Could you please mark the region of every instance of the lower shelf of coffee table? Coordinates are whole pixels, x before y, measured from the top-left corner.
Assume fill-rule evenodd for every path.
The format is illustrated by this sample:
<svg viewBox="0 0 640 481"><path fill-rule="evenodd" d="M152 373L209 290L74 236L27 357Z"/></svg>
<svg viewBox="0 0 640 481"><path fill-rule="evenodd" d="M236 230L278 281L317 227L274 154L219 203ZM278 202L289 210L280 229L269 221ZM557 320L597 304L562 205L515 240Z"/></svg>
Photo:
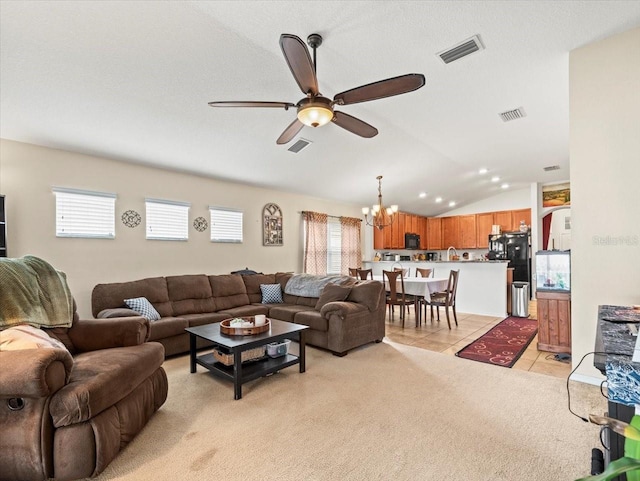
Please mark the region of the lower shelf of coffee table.
<svg viewBox="0 0 640 481"><path fill-rule="evenodd" d="M262 377L293 365L299 364L299 357L291 354L287 354L277 358L267 358L254 361L250 361L242 364L242 375L240 381L242 383ZM217 375L230 380L234 381L234 365L226 366L216 360L213 354L209 353L196 358L196 363L204 367Z"/></svg>

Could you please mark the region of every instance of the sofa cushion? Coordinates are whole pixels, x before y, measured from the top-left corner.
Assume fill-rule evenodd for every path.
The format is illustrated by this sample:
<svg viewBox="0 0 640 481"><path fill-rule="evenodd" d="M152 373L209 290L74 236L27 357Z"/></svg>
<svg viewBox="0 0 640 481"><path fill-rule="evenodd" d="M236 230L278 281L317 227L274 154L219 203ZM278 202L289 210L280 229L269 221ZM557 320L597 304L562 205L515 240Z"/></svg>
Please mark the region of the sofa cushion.
<svg viewBox="0 0 640 481"><path fill-rule="evenodd" d="M172 303L173 313L174 316L180 316L184 314L209 313L217 310L213 296L210 282L206 275L182 275L178 276L170 276L166 278L169 297Z"/></svg>
<svg viewBox="0 0 640 481"><path fill-rule="evenodd" d="M320 331L328 331L328 323L327 319L323 318L320 312L315 310L306 310L296 313L293 320L294 323L300 324L308 326L312 329Z"/></svg>
<svg viewBox="0 0 640 481"><path fill-rule="evenodd" d="M52 396L49 409L56 428L86 421L123 399L162 365L164 358L164 347L158 343L145 343L135 346L98 350L79 354L74 357L74 366L69 383Z"/></svg>
<svg viewBox="0 0 640 481"><path fill-rule="evenodd" d="M164 317L157 321L150 323L150 328L149 341L157 340L179 334L183 334L186 327L188 327L188 323L186 319L178 317Z"/></svg>
<svg viewBox="0 0 640 481"><path fill-rule="evenodd" d="M300 305L277 305L269 309L269 317L289 322L293 322L294 316L299 312L313 310L313 307Z"/></svg>
<svg viewBox="0 0 640 481"><path fill-rule="evenodd" d="M272 284L276 283L275 274L257 274L255 275L243 275L242 278L246 288L247 293L249 297L251 303L260 303L262 300L262 293L260 287L261 284Z"/></svg>
<svg viewBox="0 0 640 481"><path fill-rule="evenodd" d="M275 284L261 284L260 287L262 294L262 304L274 304L283 303L281 285L277 283Z"/></svg>
<svg viewBox="0 0 640 481"><path fill-rule="evenodd" d="M220 311L251 304L241 275L210 275L209 280L212 289L212 293L215 300L216 309Z"/></svg>
<svg viewBox="0 0 640 481"><path fill-rule="evenodd" d="M351 291L347 299L347 301L363 304L372 312L376 310L380 299L380 295L383 289L383 284L379 281L362 281L352 286Z"/></svg>
<svg viewBox="0 0 640 481"><path fill-rule="evenodd" d="M319 298L315 297L308 297L298 296L296 302L297 305L310 307L315 308L315 304L316 305Z"/></svg>
<svg viewBox="0 0 640 481"><path fill-rule="evenodd" d="M220 314L224 314L226 318L250 316L261 314L267 315L269 310L266 305L260 305L252 304L250 305L241 306L221 311L219 311Z"/></svg>
<svg viewBox="0 0 640 481"><path fill-rule="evenodd" d="M103 309L127 307L123 299L138 297L146 297L162 317L168 317L173 315L172 306L169 297L166 281L164 277L157 277L155 278L148 278L140 280L120 283L100 284L96 285L92 292L92 313L95 318Z"/></svg>
<svg viewBox="0 0 640 481"><path fill-rule="evenodd" d="M210 313L186 314L179 317L187 321L189 327L192 327L219 322L223 320L228 318L229 316L224 313L216 312Z"/></svg>
<svg viewBox="0 0 640 481"><path fill-rule="evenodd" d="M124 301L127 306L131 309L136 312L140 315L151 321L155 321L160 319L160 315L148 300L144 297L136 297L138 298L125 299Z"/></svg>
<svg viewBox="0 0 640 481"><path fill-rule="evenodd" d="M342 301L346 300L349 295L351 291L351 286L342 286L334 284L327 284L324 288L314 308L318 311L326 304L330 302L337 301Z"/></svg>

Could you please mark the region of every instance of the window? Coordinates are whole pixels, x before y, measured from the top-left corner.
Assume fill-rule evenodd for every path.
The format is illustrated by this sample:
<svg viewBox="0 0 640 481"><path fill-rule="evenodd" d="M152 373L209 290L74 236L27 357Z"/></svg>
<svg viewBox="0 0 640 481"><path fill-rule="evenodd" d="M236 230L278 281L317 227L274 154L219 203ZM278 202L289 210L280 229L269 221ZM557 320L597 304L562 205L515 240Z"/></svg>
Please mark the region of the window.
<svg viewBox="0 0 640 481"><path fill-rule="evenodd" d="M115 239L115 204L116 194L61 188L52 188L56 198L56 237L65 237L102 238Z"/></svg>
<svg viewBox="0 0 640 481"><path fill-rule="evenodd" d="M327 274L341 274L342 243L341 225L340 219L331 217L327 221Z"/></svg>
<svg viewBox="0 0 640 481"><path fill-rule="evenodd" d="M243 212L238 210L219 207L214 207L210 206L211 241L225 243L242 243L243 239Z"/></svg>
<svg viewBox="0 0 640 481"><path fill-rule="evenodd" d="M146 211L146 238L156 240L188 240L188 216L190 203L153 199L145 199Z"/></svg>

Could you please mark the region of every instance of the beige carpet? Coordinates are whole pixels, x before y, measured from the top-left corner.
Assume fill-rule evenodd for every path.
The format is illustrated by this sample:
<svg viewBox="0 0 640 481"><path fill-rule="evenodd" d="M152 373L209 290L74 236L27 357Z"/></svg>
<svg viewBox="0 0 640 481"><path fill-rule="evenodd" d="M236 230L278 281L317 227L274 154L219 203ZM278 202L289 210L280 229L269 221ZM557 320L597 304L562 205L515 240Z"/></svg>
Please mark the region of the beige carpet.
<svg viewBox="0 0 640 481"><path fill-rule="evenodd" d="M217 379L200 367L195 375L189 373L188 355L166 361L165 366L169 379L169 399L144 429L96 480L226 480L356 480L569 481L589 473L591 449L597 446L598 429L568 414L564 381L553 377L484 364L390 342L366 346L340 358L313 348L307 348L307 373L299 374L297 366L244 385L242 400L234 401L232 383ZM605 411L605 401L595 386L571 383L573 408L582 414Z"/></svg>

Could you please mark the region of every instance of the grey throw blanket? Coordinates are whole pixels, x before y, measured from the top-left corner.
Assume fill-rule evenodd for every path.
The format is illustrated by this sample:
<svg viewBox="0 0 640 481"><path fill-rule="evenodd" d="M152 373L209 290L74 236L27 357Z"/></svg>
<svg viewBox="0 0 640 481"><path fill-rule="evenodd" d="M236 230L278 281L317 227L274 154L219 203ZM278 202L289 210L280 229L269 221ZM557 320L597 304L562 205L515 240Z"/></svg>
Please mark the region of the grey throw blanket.
<svg viewBox="0 0 640 481"><path fill-rule="evenodd" d="M71 327L73 320L73 299L66 281L66 277L64 273L58 271L46 261L34 256L27 256L18 259L10 258L0 258L0 330L16 325L27 324L37 327Z"/></svg>
<svg viewBox="0 0 640 481"><path fill-rule="evenodd" d="M322 276L306 274L294 274L288 281L285 287L285 293L287 294L305 297L320 297L323 288L328 284L340 284L353 280L349 276L333 275Z"/></svg>

